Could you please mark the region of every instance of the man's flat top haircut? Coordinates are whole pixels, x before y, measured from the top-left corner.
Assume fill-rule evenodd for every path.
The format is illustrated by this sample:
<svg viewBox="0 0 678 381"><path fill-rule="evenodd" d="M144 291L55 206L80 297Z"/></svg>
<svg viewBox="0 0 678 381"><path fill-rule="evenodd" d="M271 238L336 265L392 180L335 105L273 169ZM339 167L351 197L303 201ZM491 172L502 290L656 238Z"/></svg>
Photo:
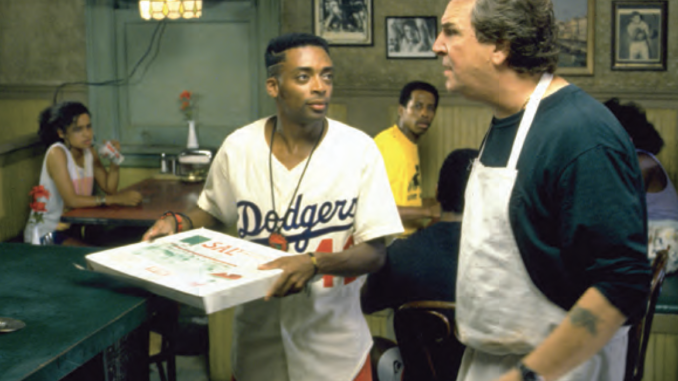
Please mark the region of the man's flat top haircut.
<svg viewBox="0 0 678 381"><path fill-rule="evenodd" d="M420 81L414 81L405 85L401 91L399 100L399 104L404 107L407 107L407 104L411 98L412 92L416 90L422 90L430 93L434 95L435 101L435 107L437 108L438 104L439 96L437 89L432 85L428 83Z"/></svg>
<svg viewBox="0 0 678 381"><path fill-rule="evenodd" d="M265 63L269 78L270 77L277 75L277 70L273 70L275 66L285 61L285 51L295 48L307 46L316 46L321 48L329 54L329 46L326 40L318 36L306 33L289 33L271 39L266 50L265 57Z"/></svg>

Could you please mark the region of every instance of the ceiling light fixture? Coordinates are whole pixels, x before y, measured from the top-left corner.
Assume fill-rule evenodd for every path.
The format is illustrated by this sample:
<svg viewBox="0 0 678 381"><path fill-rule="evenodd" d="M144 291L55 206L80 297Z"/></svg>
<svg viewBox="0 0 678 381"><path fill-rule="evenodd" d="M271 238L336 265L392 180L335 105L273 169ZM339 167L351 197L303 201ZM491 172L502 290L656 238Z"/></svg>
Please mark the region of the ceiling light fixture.
<svg viewBox="0 0 678 381"><path fill-rule="evenodd" d="M165 18L174 19L183 18L188 19L201 17L202 13L202 0L139 0L139 9L141 17L146 20L152 20L150 19L160 20Z"/></svg>

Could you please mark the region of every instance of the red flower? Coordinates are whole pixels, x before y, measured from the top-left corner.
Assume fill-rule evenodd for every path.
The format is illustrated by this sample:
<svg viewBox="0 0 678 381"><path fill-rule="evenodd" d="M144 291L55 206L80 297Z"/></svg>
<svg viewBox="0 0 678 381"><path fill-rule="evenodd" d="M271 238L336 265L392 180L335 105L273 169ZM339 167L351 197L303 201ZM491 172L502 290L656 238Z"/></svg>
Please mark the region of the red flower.
<svg viewBox="0 0 678 381"><path fill-rule="evenodd" d="M184 116L186 120L193 120L193 113L195 104L195 100L193 97L192 92L185 90L180 93L179 99L180 105L180 109Z"/></svg>
<svg viewBox="0 0 678 381"><path fill-rule="evenodd" d="M191 92L185 90L180 94L180 98L183 102L183 100L190 100L192 95Z"/></svg>
<svg viewBox="0 0 678 381"><path fill-rule="evenodd" d="M38 201L31 203L30 204L31 209L35 212L46 212L45 205L47 205L43 202L36 202Z"/></svg>
<svg viewBox="0 0 678 381"><path fill-rule="evenodd" d="M32 188L32 189L29 193L29 195L33 196L33 199L36 200L39 198L43 197L47 199L49 199L50 195L49 191L45 189L43 185L39 185Z"/></svg>

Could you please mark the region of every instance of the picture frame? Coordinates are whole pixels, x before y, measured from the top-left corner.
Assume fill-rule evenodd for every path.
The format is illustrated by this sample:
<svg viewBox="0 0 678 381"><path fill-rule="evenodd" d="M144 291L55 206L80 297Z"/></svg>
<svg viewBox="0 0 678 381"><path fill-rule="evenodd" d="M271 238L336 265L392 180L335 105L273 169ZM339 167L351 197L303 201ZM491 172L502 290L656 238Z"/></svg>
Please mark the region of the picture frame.
<svg viewBox="0 0 678 381"><path fill-rule="evenodd" d="M646 70L665 71L667 67L667 1L629 1L612 1L612 51L611 70Z"/></svg>
<svg viewBox="0 0 678 381"><path fill-rule="evenodd" d="M387 59L434 59L438 56L431 50L435 41L437 32L437 17L433 16L387 16L385 20L385 29L386 55Z"/></svg>
<svg viewBox="0 0 678 381"><path fill-rule="evenodd" d="M313 18L313 31L315 35L322 37L332 46L372 46L374 42L373 37L373 0L312 0Z"/></svg>
<svg viewBox="0 0 678 381"><path fill-rule="evenodd" d="M567 75L593 75L594 71L595 11L595 0L552 0L559 36L558 44L560 49L557 73Z"/></svg>

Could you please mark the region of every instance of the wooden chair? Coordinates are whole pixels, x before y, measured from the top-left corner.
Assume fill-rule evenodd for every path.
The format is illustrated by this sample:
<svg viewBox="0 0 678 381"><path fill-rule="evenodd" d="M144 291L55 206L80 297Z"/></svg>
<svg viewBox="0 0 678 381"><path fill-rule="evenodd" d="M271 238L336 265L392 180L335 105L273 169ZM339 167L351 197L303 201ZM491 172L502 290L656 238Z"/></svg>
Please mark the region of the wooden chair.
<svg viewBox="0 0 678 381"><path fill-rule="evenodd" d="M404 380L435 380L455 380L458 372L464 347L457 339L455 335L455 303L440 301L417 301L404 304L395 311L394 324L395 332L404 365Z"/></svg>
<svg viewBox="0 0 678 381"><path fill-rule="evenodd" d="M191 356L208 354L209 349L208 336L208 328L206 324L196 324L192 322L192 317L196 314L201 315L202 311L164 298L158 298L164 309L161 313L157 314L150 319L150 331L160 334L161 338L159 353L150 356L149 362L156 365L160 381L177 381L177 375L176 356ZM167 373L164 371L166 362ZM209 370L209 363L205 366Z"/></svg>
<svg viewBox="0 0 678 381"><path fill-rule="evenodd" d="M648 303L644 315L640 318L638 322L631 326L629 333L627 354L626 371L625 381L641 381L643 377L646 350L648 345L655 308L666 273L666 266L668 258L668 250L663 250L658 252L652 264L652 269L653 273Z"/></svg>
<svg viewBox="0 0 678 381"><path fill-rule="evenodd" d="M159 375L161 381L176 381L176 365L175 348L178 325L179 307L178 303L162 298L156 298L155 303L161 303L163 309L152 317L150 321L150 331L157 333L161 336L160 352L149 357L149 362L156 365ZM167 363L167 376L163 364L163 363Z"/></svg>

